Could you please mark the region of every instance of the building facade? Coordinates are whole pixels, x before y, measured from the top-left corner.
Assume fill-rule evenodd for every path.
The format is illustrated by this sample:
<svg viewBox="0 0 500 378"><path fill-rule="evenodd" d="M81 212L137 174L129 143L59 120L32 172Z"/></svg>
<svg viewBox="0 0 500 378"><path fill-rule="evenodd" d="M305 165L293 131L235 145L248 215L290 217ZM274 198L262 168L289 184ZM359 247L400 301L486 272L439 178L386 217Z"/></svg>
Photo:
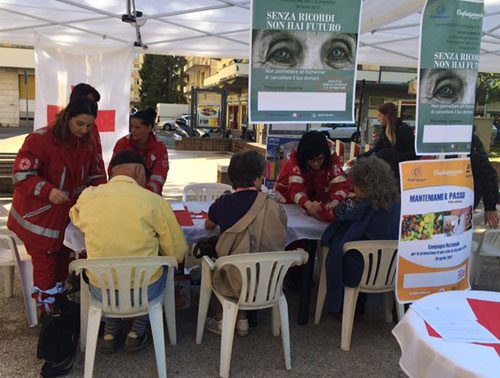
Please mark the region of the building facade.
<svg viewBox="0 0 500 378"><path fill-rule="evenodd" d="M130 95L130 107L139 107L140 101L140 90L142 81L141 80L139 72L142 66L144 59L144 54L136 52L134 58L132 68L132 75Z"/></svg>
<svg viewBox="0 0 500 378"><path fill-rule="evenodd" d="M33 121L35 104L34 102L35 96L35 67L34 50L31 48L26 48L21 46L1 45L0 48L0 126L7 127L18 127L22 124L29 124Z"/></svg>
<svg viewBox="0 0 500 378"><path fill-rule="evenodd" d="M187 57L188 61L184 68L187 80L187 84L184 88L184 92L189 101L191 100L191 87L207 90L225 90L227 94L226 103L227 101L226 115L227 113L225 128L233 130L241 130L243 125L246 125L248 121L248 61L244 60L230 59L217 59L193 57Z"/></svg>

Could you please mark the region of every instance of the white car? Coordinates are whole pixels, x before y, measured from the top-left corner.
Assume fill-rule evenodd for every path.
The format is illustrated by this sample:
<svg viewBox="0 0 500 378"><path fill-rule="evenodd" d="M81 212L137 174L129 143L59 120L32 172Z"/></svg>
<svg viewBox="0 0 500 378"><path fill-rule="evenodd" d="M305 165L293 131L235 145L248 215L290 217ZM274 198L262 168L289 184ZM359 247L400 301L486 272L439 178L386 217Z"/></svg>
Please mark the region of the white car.
<svg viewBox="0 0 500 378"><path fill-rule="evenodd" d="M191 126L191 120L190 122L191 116L188 114L184 114L175 120L176 123L182 123L186 125L187 126Z"/></svg>
<svg viewBox="0 0 500 378"><path fill-rule="evenodd" d="M156 129L161 130L171 131L175 129L175 119L172 119L164 118L161 123L157 123L155 126Z"/></svg>
<svg viewBox="0 0 500 378"><path fill-rule="evenodd" d="M359 143L360 138L360 134L356 124L324 124L320 127L313 127L313 131L314 129L323 133L330 139L334 141L338 139L345 142L354 141Z"/></svg>

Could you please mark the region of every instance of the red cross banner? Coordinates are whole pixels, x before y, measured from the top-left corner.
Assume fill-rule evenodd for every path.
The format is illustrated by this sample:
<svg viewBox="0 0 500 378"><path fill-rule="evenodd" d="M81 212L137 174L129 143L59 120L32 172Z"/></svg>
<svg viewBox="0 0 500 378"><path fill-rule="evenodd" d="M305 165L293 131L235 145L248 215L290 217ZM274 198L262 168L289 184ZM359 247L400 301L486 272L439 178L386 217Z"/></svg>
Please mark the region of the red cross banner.
<svg viewBox="0 0 500 378"><path fill-rule="evenodd" d="M105 163L109 161L114 146L117 140L128 133L131 74L133 51L130 47L111 50L97 50L91 47L84 47L76 49L69 44L57 44L40 38L35 48L36 73L35 92L35 129L45 127L53 121L57 113L66 106L69 101L72 88L79 83L87 83L97 89L101 97L98 106L99 110L96 122L100 135Z"/></svg>

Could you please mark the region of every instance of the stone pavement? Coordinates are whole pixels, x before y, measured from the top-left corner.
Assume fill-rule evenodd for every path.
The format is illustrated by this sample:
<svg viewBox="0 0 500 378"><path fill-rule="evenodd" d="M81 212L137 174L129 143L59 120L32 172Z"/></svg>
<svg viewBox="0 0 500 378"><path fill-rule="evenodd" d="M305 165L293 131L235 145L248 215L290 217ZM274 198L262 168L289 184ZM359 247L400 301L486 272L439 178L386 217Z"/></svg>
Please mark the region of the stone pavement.
<svg viewBox="0 0 500 378"><path fill-rule="evenodd" d="M252 329L247 337L235 336L231 366L231 373L233 377L372 377L405 377L399 366L400 349L391 331L395 324L384 323L383 296L376 294L368 296L365 314L355 318L350 353L340 350L340 337L341 323L340 319L325 312L319 325L300 326L296 324L298 308L298 293L286 292L289 305L292 370L285 370L282 354L281 338L272 336L269 310L259 311L259 326ZM12 298L6 298L4 292L4 281L0 279L0 377L37 377L42 363L36 359L36 342L39 329L28 329L26 320L19 279L16 275L15 294ZM183 377L218 377L220 337L207 332L201 345L195 345L197 307L177 311L178 346L166 345L167 372L170 376ZM176 151L170 148L169 153L171 166L164 192L165 197L179 199L184 185L193 182L215 182L217 163L228 163L229 155L208 152ZM103 354L98 343L94 371L94 377L157 377L154 350L152 346L135 354L128 354L121 350L112 356ZM484 258L479 289L500 291L500 265L498 259ZM84 354L78 351L74 368L69 377L83 377L84 367ZM0 151L11 151L7 147L22 143L23 137L19 139L0 141ZM309 320L313 319L313 307L317 296L313 293ZM5 216L0 218L0 231L5 232Z"/></svg>

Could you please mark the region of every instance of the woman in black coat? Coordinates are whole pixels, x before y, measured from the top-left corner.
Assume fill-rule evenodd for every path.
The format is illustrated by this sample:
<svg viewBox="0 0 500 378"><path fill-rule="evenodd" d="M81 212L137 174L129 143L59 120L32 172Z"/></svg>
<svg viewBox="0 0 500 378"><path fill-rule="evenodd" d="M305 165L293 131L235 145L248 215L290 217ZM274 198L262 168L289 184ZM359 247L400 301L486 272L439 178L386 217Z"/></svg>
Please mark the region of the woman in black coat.
<svg viewBox="0 0 500 378"><path fill-rule="evenodd" d="M358 157L366 157L375 154L381 150L391 148L397 153L398 161L416 160L414 133L412 129L406 124L401 121L397 116L397 108L394 103L389 102L383 104L378 107L377 117L384 131L380 135L373 148L363 154L358 155Z"/></svg>

